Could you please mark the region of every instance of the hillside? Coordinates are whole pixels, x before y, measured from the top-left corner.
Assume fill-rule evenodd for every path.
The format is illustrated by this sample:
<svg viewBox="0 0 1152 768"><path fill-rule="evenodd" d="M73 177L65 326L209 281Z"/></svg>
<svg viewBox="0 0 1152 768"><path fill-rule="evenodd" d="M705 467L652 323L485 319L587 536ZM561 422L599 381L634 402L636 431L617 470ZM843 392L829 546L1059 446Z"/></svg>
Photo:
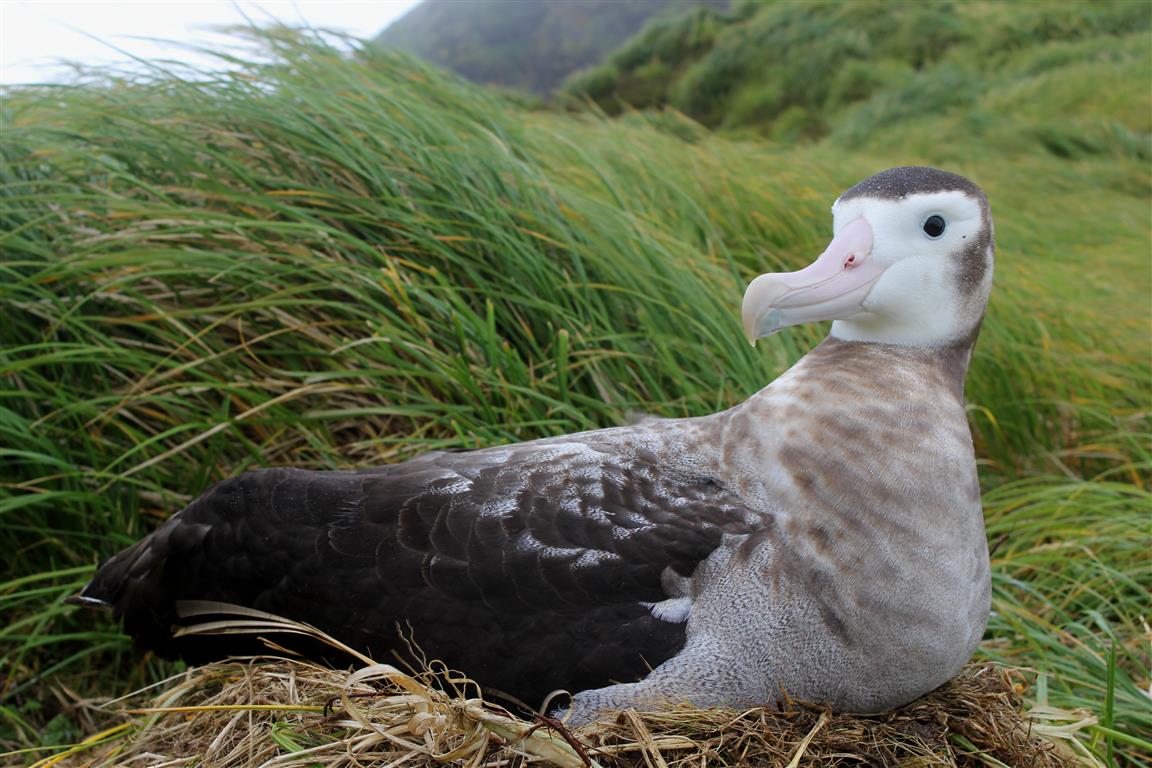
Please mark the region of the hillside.
<svg viewBox="0 0 1152 768"><path fill-rule="evenodd" d="M636 410L673 417L713 412L740 401L781 373L827 331L800 326L750 348L740 331L739 303L748 279L764 270L805 265L829 240L828 206L839 191L886 166L921 163L946 167L978 181L992 200L998 246L995 289L966 385L993 558L993 615L978 658L1037 670L1028 698L1062 726L1050 707L1085 709L1071 729L1089 765L1152 766L1147 597L1152 585L1146 542L1152 466L1149 228L1152 55L1148 35L1032 36L991 25L988 39L1020 39L969 79L947 80L944 57L915 76L877 85L860 104L826 113L826 126L801 143L766 141L751 132L713 132L672 110L604 114L524 109L513 100L370 46L358 57L285 33L261 39L267 52L231 75L193 78L184 70L128 80L103 72L79 86L14 89L0 114L0 527L0 668L4 669L0 747L40 758L89 736L112 751L127 732L89 702L162 680L179 667L133 651L113 621L65 607L102 557L139 538L215 481L257 466L344 467L386 463L432 449L463 449L622 423ZM820 12L796 21L794 33L816 42L826 30ZM273 731L270 743L284 755L300 746L300 734ZM1016 5L986 4L991 19L1015 20Z"/></svg>
<svg viewBox="0 0 1152 768"><path fill-rule="evenodd" d="M1122 2L942 2L892 3L842 3L744 2L729 16L704 9L653 24L593 68L574 75L564 86L569 95L592 100L611 115L626 109L674 108L710 128L741 129L785 141L833 136L842 143L862 145L864 137L902 128L908 117L953 115L962 130L999 139L1005 130L1015 131L1019 143L1036 142L1057 153L1146 152L1150 116L1138 98L1128 109L1115 109L1135 78L1144 76L1152 25L1152 3ZM1064 109L1052 109L1048 99L1064 99ZM902 136L888 145L899 147Z"/></svg>
<svg viewBox="0 0 1152 768"><path fill-rule="evenodd" d="M551 92L572 72L593 65L634 34L653 18L674 17L696 4L722 10L729 0L583 0L579 2L526 2L522 0L425 0L378 35L373 42L379 46L403 50L479 83L500 86L540 94Z"/></svg>

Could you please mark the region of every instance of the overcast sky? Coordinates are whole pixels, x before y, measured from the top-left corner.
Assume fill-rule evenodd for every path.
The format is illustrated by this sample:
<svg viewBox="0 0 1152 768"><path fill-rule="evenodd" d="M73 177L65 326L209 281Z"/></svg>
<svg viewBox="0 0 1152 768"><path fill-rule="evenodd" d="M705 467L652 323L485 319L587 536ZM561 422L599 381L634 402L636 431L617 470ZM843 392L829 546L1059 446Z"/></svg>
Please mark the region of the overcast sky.
<svg viewBox="0 0 1152 768"><path fill-rule="evenodd" d="M114 1L0 0L0 85L54 81L66 78L69 71L60 61L73 61L89 64L123 62L131 58L115 48L146 59L163 58L196 61L193 56L174 47L132 38L159 38L188 43L210 43L220 40L205 29L218 25L285 23L294 26L313 26L340 30L369 39L416 4L420 0L209 0L187 1L164 0Z"/></svg>

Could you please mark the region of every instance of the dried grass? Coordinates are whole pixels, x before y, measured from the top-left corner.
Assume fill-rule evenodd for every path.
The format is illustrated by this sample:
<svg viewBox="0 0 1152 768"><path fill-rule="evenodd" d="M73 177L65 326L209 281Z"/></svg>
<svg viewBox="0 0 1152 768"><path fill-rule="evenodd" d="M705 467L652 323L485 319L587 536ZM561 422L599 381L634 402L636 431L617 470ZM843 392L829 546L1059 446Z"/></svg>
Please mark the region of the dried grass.
<svg viewBox="0 0 1152 768"><path fill-rule="evenodd" d="M144 691L99 707L106 721L110 713L118 724L36 766L260 766L299 767L469 766L473 768L532 765L674 768L689 766L1027 766L1043 768L1096 764L1089 757L1075 755L1073 732L1093 722L1076 713L1045 711L1043 720L1021 714L1025 674L993 665L971 665L948 684L903 708L883 715L858 716L834 713L797 703L782 712L755 707L743 711L681 707L661 712L625 712L574 731L547 718L527 722L481 699L470 682L443 672L412 677L389 665L373 664L346 672L294 659L267 657L223 662L195 668L165 683L160 693ZM456 694L450 695L432 685L434 678Z"/></svg>
<svg viewBox="0 0 1152 768"><path fill-rule="evenodd" d="M725 766L1019 766L1046 768L1099 764L1074 737L1096 719L1080 713L1044 708L1021 715L1027 677L1023 671L994 665L971 665L941 688L898 710L878 715L837 714L795 701L782 711L767 709L697 709L686 705L655 712L625 711L575 730L546 715L527 720L483 699L477 684L433 661L415 675L374 661L312 626L240 606L195 600L178 606L187 623L176 635L256 634L274 651L286 651L266 638L305 636L335 648L360 661L357 667L343 671L287 656L263 656L208 664L123 698L99 704L79 703L76 718L87 722L120 721L71 748L35 763L34 768L132 766L263 766L285 768L382 768L394 766L458 766L469 768L539 765L579 768Z"/></svg>

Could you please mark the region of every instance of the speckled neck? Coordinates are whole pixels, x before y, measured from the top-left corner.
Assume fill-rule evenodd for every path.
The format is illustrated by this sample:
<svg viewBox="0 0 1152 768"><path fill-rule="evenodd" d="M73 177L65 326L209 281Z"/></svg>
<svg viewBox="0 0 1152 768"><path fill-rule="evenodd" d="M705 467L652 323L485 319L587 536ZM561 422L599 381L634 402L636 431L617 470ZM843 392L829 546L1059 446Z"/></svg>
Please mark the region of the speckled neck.
<svg viewBox="0 0 1152 768"><path fill-rule="evenodd" d="M944 346L915 346L844 340L829 336L802 360L808 374L843 377L860 376L882 381L885 372L898 367L904 370L908 368L921 369L929 384L936 384L962 402L964 397L964 383L975 339L975 333L971 338L957 344ZM901 365L893 366L894 361L898 361Z"/></svg>

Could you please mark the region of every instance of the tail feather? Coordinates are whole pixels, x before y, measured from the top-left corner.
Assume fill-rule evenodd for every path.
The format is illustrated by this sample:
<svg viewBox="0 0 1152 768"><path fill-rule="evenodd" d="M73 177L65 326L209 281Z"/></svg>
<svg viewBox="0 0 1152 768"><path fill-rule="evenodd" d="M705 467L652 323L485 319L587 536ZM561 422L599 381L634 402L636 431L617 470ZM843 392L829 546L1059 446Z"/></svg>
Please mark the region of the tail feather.
<svg viewBox="0 0 1152 768"><path fill-rule="evenodd" d="M267 541L286 524L270 510L273 492L282 492L291 500L299 480L297 472L272 470L261 473L249 473L220 483L196 499L146 537L104 561L82 592L66 599L69 605L109 610L139 646L169 658L181 657L193 663L232 655L262 652L266 646L256 638L198 635L183 631L190 622L184 612L190 607L200 610L191 623L204 622L204 614L225 619L233 613L226 604L253 606L289 571L286 562L305 556L317 535L310 519L285 535L278 546L268 546ZM288 546L296 546L290 554L283 553Z"/></svg>
<svg viewBox="0 0 1152 768"><path fill-rule="evenodd" d="M104 610L112 610L114 607L112 603L100 598L89 596L83 593L69 596L64 599L65 603L70 605L93 609Z"/></svg>

